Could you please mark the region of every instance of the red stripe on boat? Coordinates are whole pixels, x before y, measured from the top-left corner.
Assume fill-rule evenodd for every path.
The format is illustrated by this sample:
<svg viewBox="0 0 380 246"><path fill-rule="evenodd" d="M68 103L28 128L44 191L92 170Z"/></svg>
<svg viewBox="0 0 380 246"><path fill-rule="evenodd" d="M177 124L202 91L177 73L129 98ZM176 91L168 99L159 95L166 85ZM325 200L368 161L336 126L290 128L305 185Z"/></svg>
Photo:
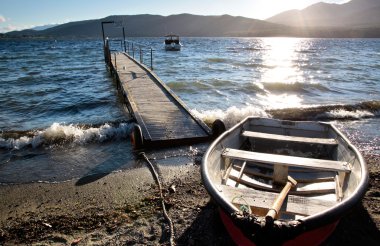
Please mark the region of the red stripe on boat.
<svg viewBox="0 0 380 246"><path fill-rule="evenodd" d="M306 245L313 246L319 245L327 239L332 233L335 229L340 220L316 229L306 232L291 240L287 241L282 245L286 246L297 246ZM242 246L256 246L256 244L249 240L233 222L231 218L221 209L219 209L221 219L227 230L230 236L237 245Z"/></svg>

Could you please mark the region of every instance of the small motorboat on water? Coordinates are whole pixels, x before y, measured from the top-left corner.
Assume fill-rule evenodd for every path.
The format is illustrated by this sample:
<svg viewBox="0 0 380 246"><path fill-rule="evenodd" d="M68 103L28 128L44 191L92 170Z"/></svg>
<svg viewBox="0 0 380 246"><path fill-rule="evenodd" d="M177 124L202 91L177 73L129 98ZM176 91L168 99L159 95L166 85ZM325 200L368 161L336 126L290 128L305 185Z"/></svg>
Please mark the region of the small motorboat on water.
<svg viewBox="0 0 380 246"><path fill-rule="evenodd" d="M368 181L368 173L366 164L360 153L336 127L329 123L285 121L265 118L248 117L244 120L219 136L210 146L204 156L201 167L204 186L215 202L219 205L221 218L230 235L237 245L319 245L333 232L340 218L349 210L360 201L366 190Z"/></svg>
<svg viewBox="0 0 380 246"><path fill-rule="evenodd" d="M165 43L164 41L165 46L165 50L170 51L177 51L181 50L182 43L181 45L180 40L180 39L178 35L170 34L172 35L166 35L165 38Z"/></svg>

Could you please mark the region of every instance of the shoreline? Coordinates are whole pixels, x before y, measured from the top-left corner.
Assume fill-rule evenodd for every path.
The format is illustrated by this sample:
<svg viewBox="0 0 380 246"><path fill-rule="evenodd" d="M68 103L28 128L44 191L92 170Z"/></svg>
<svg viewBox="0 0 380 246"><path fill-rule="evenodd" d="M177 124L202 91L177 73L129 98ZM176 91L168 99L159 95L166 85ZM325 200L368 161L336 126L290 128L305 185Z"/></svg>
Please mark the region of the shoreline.
<svg viewBox="0 0 380 246"><path fill-rule="evenodd" d="M170 234L168 225L162 214L158 189L148 167L137 168L113 173L86 177L79 179L61 183L37 183L0 186L0 226L0 245L89 245L120 244L133 245L137 244L152 245L169 245ZM175 234L175 242L179 245L234 245L219 218L217 207L210 198L203 186L200 175L200 167L197 162L191 163L183 163L179 166L160 164L158 160L157 166L162 180L166 208L174 224ZM380 239L380 155L375 155L365 156L370 174L370 183L367 191L361 203L341 219L334 233L323 245L377 245Z"/></svg>

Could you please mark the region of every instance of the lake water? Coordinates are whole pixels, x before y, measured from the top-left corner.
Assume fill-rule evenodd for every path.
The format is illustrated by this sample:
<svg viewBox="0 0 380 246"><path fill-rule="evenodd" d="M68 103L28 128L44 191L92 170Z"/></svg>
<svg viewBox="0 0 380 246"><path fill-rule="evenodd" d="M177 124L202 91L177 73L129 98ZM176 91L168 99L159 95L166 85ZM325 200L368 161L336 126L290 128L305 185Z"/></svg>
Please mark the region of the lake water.
<svg viewBox="0 0 380 246"><path fill-rule="evenodd" d="M222 119L229 127L249 115L277 118L284 114L299 120L314 120L333 121L364 154L380 154L380 39L312 39L290 38L182 38L183 48L178 52L164 51L162 38L137 38L132 40L154 48L153 71L189 106L198 117L208 123L217 118ZM93 174L103 174L144 165L134 155L129 139L130 119L114 82L107 71L103 58L102 41L25 41L0 41L0 183L51 182L58 182ZM174 148L163 152L149 151L149 156L163 163L169 157L183 158L184 162L200 157L207 145Z"/></svg>

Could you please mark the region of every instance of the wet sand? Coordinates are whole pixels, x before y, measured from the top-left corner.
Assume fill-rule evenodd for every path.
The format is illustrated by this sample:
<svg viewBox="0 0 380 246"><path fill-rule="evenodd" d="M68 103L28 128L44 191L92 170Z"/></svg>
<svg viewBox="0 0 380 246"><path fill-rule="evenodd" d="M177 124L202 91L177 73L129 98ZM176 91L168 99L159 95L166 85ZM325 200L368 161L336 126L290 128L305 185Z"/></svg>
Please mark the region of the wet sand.
<svg viewBox="0 0 380 246"><path fill-rule="evenodd" d="M107 174L84 177L80 179L57 184L45 183L37 183L0 186L0 245L168 245L170 235L168 225L162 214L158 189L148 167ZM157 164L163 184L166 208L174 224L175 232L175 242L179 245L234 245L219 218L216 205L211 201L201 182L200 171L200 156L194 159L193 163L176 163L181 165L174 166ZM365 156L370 172L370 184L367 192L361 203L359 204L342 219L333 235L323 245L378 245L380 241L380 156Z"/></svg>

